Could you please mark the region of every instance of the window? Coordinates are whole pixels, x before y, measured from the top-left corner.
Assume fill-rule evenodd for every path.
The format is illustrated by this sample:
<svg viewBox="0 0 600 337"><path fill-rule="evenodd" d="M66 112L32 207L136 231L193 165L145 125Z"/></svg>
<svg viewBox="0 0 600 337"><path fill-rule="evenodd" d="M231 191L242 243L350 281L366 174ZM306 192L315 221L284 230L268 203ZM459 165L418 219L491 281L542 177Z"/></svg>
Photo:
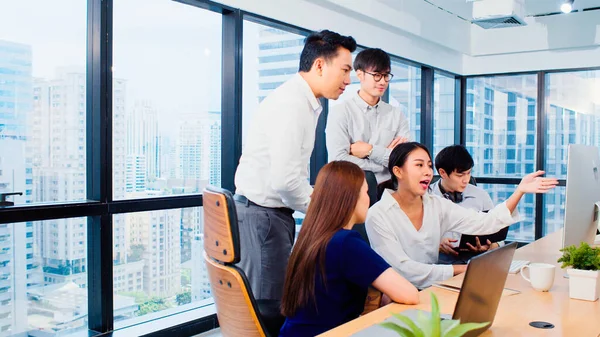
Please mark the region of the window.
<svg viewBox="0 0 600 337"><path fill-rule="evenodd" d="M534 225L535 221L535 198L528 199L523 197L518 205L518 212L520 213L522 221L514 224L509 227L509 232L507 238L510 241L518 241L529 242L534 241L535 235ZM518 185L490 184L477 184L487 191L495 205L505 201L514 191Z"/></svg>
<svg viewBox="0 0 600 337"><path fill-rule="evenodd" d="M552 73L546 75L546 98L551 107L547 114L547 125L555 124L557 129L548 129L546 134L549 144L557 144L552 147L546 147L546 168L553 167L558 178L566 178L566 170L562 170L562 165L566 165L568 144L580 144L600 146L600 138L597 131L600 124L600 112L598 108L598 98L595 90L600 84L600 71L585 71Z"/></svg>
<svg viewBox="0 0 600 337"><path fill-rule="evenodd" d="M532 149L526 149L526 159L529 160L533 160L534 158L534 150Z"/></svg>
<svg viewBox="0 0 600 337"><path fill-rule="evenodd" d="M158 317L189 309L207 305L212 303L210 286L203 258L203 207L120 214L113 216L114 227L123 235L115 236L113 275L114 279L115 327L119 328L143 322ZM124 311L116 305L120 303L130 309Z"/></svg>
<svg viewBox="0 0 600 337"><path fill-rule="evenodd" d="M434 155L440 151L445 147L454 144L455 122L455 79L435 72L434 77L434 87L433 91L434 95L433 126ZM420 96L417 99L420 108Z"/></svg>
<svg viewBox="0 0 600 337"><path fill-rule="evenodd" d="M0 315L9 315L14 317L7 321L12 332L32 330L32 334L41 333L49 336L62 335L81 330L87 330L87 243L73 240L68 246L64 244L64 238L44 234L56 232L66 233L67 237L80 233L86 235L85 229L80 229L78 224L87 223L87 218L70 218L26 223L0 224L0 264L0 286L9 296L2 295L0 310ZM44 249L55 246L61 248L56 250ZM52 303L51 307L46 303Z"/></svg>
<svg viewBox="0 0 600 337"><path fill-rule="evenodd" d="M564 227L565 205L565 201L566 187L562 186L558 186L543 196L545 213L543 224L543 236L554 232ZM560 175L560 172L556 173Z"/></svg>
<svg viewBox="0 0 600 337"><path fill-rule="evenodd" d="M143 0L133 0L114 3L113 58L114 66L113 93L113 196L115 200L179 194L200 193L205 183L220 186L221 134L221 15L180 3L168 1L154 2L150 4ZM157 20L158 15L164 19Z"/></svg>
<svg viewBox="0 0 600 337"><path fill-rule="evenodd" d="M534 112L537 102L537 75L515 75L513 76L476 77L467 79L467 87L470 87L475 99L471 107L467 106L467 111L472 110L474 116L473 119L467 118L466 133L468 140L471 134L475 134L473 138L484 140L472 144L472 155L476 163L472 173L476 176L490 174L501 177L519 177L525 174L523 165L507 165L506 160L516 160L524 145L535 145L536 129L535 117L528 117L529 109L533 106ZM493 149L494 159L486 159L485 153L486 149ZM535 149L533 155L535 159Z"/></svg>
<svg viewBox="0 0 600 337"><path fill-rule="evenodd" d="M26 0L3 2L2 9L0 48L0 130L0 192L23 192L22 196L12 197L16 204L86 200L85 187L81 189L52 190L47 187L56 183L62 186L85 182L86 167L85 150L78 149L85 144L86 129L84 116L79 115L79 107L86 104L86 71L87 9L86 2L39 2Z"/></svg>
<svg viewBox="0 0 600 337"><path fill-rule="evenodd" d="M408 120L411 134L411 139L415 141L420 141L420 114L421 110L416 106L420 107L421 93L421 75L420 68L416 67L392 60L392 72L394 76L389 85L389 103L400 108L400 110Z"/></svg>
<svg viewBox="0 0 600 337"><path fill-rule="evenodd" d="M528 112L527 116L530 117L535 117L536 115L536 105L534 100L528 100L529 102L528 108Z"/></svg>
<svg viewBox="0 0 600 337"><path fill-rule="evenodd" d="M527 130L535 130L535 120L531 120L531 119L527 121Z"/></svg>
<svg viewBox="0 0 600 337"><path fill-rule="evenodd" d="M507 116L510 117L515 117L516 115L516 107L514 106L508 106L507 109Z"/></svg>
<svg viewBox="0 0 600 337"><path fill-rule="evenodd" d="M303 48L304 36L248 21L244 21L243 28L243 93L242 144L244 145L248 129L252 120L252 116L261 101L273 90L293 76L298 71L300 55Z"/></svg>

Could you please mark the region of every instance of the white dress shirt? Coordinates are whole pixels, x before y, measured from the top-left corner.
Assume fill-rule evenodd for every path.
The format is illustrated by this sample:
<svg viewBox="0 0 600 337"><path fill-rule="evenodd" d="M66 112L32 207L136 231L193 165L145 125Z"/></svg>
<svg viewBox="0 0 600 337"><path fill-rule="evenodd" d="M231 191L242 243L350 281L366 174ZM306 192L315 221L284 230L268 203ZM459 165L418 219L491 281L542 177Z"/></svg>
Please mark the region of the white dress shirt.
<svg viewBox="0 0 600 337"><path fill-rule="evenodd" d="M388 168L389 156L391 152L387 147L395 137L404 137L410 140L410 133L408 121L400 109L380 100L375 106L370 106L355 92L350 98L330 109L326 129L326 142L329 161L340 160L349 161L358 165L361 169L374 172L378 184L391 178ZM350 146L357 141L362 141L373 145L373 150L369 158L361 159L350 154Z"/></svg>
<svg viewBox="0 0 600 337"><path fill-rule="evenodd" d="M427 193L422 197L424 213L422 227L417 231L410 220L400 207L392 195L393 191L387 189L381 199L369 209L366 221L366 228L371 245L375 251L379 254L396 270L418 288L425 288L437 282L451 278L453 274L453 265L437 265L441 235L451 230L467 234L491 234L518 221L519 217L516 209L511 215L505 203L500 204L486 213L482 213L456 205L450 201Z"/></svg>
<svg viewBox="0 0 600 337"><path fill-rule="evenodd" d="M235 176L236 193L244 196L256 204L270 208L287 207L305 213L313 190L308 181L308 165L314 146L317 121L322 108L308 84L300 74L296 74L266 97L260 104L251 121L245 144Z"/></svg>

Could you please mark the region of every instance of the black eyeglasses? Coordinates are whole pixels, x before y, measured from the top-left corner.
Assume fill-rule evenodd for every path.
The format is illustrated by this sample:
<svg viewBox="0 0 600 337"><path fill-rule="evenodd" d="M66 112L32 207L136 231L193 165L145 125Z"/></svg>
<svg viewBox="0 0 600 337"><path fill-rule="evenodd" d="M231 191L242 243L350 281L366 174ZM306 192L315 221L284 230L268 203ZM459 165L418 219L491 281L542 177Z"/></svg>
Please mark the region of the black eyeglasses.
<svg viewBox="0 0 600 337"><path fill-rule="evenodd" d="M383 78L386 82L390 82L394 75L390 73L383 74L379 73L373 73L365 71L364 72L371 75L372 75L375 81L378 82Z"/></svg>

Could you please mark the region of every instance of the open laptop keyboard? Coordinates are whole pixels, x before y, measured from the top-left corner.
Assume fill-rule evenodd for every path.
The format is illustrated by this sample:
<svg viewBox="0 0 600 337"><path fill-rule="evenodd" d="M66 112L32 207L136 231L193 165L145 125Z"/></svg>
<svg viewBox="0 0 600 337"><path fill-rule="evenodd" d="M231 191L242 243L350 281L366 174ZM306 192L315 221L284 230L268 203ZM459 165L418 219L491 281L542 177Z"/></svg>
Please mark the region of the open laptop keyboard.
<svg viewBox="0 0 600 337"><path fill-rule="evenodd" d="M510 273L514 274L519 272L522 266L526 265L530 263L530 261L524 260L513 260L510 266L509 273Z"/></svg>

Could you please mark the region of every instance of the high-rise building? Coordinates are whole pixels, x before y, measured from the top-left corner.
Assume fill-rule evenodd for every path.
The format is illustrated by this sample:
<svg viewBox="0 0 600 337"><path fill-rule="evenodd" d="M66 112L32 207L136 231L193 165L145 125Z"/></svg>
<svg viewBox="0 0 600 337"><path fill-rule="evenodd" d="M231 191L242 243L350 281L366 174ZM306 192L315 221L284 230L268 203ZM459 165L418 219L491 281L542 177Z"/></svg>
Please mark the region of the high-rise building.
<svg viewBox="0 0 600 337"><path fill-rule="evenodd" d="M217 112L209 112L209 161L210 165L209 170L209 184L216 186L221 186L221 114L218 110Z"/></svg>
<svg viewBox="0 0 600 337"><path fill-rule="evenodd" d="M123 79L113 79L113 100L112 104L113 122L113 133L112 137L113 147L113 198L116 200L124 199L126 196L127 176L126 171L127 146L126 104L127 90L127 81ZM113 216L113 262L115 266L114 273L115 284L118 283L118 275L120 268L127 269L127 256L130 251L126 223L124 214L117 214ZM122 289L115 287L115 293L120 292Z"/></svg>
<svg viewBox="0 0 600 337"><path fill-rule="evenodd" d="M159 139L158 116L158 111L149 100L137 100L132 109L128 109L127 120L127 130L126 134L127 140L127 155L134 156L143 156L145 161L144 168L144 180L153 180L161 176L159 156Z"/></svg>
<svg viewBox="0 0 600 337"><path fill-rule="evenodd" d="M128 227L130 247L140 249L139 253L144 261L143 274L143 284L144 292L149 296L171 297L180 292L181 288L181 259L180 242L181 210L174 209L151 212L126 213L126 222Z"/></svg>
<svg viewBox="0 0 600 337"><path fill-rule="evenodd" d="M16 204L28 203L32 201L33 172L31 159L27 150L27 119L32 109L32 57L31 46L0 40L0 192L21 192L22 196L12 197ZM37 266L34 262L33 235L33 223L0 224L0 336L19 333L27 330L27 324L20 318L27 315L27 286L36 282L35 271Z"/></svg>
<svg viewBox="0 0 600 337"><path fill-rule="evenodd" d="M32 135L29 145L34 164L33 171L36 186L33 197L34 202L76 200L86 199L85 160L85 135L86 79L83 69L58 68L55 79L49 80L38 79L34 83L33 95L34 107L30 121ZM87 222L85 218L70 218L36 223L44 272L44 282L51 283L74 282L84 288L87 283L86 269L87 251Z"/></svg>
<svg viewBox="0 0 600 337"><path fill-rule="evenodd" d="M531 82L532 78L527 76L515 76L495 80L488 78L476 78L467 80L466 145L473 157L476 165L473 171L476 175L487 177L520 177L535 170L536 104L536 98L528 94L527 88L535 88L536 84ZM511 226L509 238L514 240L529 241L534 240L534 227L535 199L534 195L529 194L524 196L519 205L523 221ZM513 193L516 186L495 184L483 186L494 200L500 202L505 200Z"/></svg>
<svg viewBox="0 0 600 337"><path fill-rule="evenodd" d="M126 192L144 192L146 189L147 178L146 155L137 154L128 154L126 157L125 176L126 174Z"/></svg>

